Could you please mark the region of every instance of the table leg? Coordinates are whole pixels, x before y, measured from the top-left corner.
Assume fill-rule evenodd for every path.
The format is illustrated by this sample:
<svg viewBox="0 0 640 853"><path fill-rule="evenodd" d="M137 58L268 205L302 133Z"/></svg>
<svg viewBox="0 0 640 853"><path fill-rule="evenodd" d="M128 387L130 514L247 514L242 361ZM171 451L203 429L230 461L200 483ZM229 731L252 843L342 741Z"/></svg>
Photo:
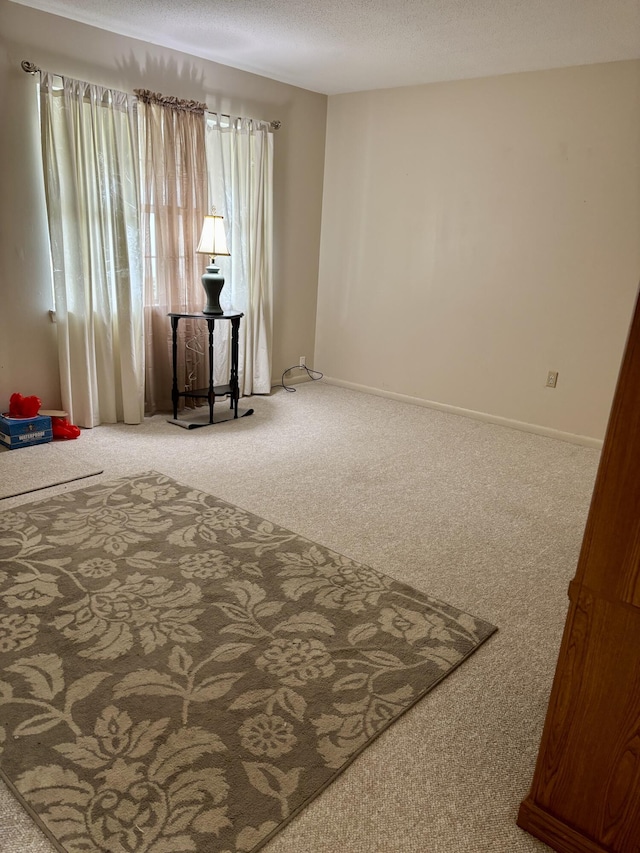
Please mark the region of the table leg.
<svg viewBox="0 0 640 853"><path fill-rule="evenodd" d="M173 370L172 389L173 419L177 420L178 405L178 401L177 364L177 330L179 317L171 317L172 337L172 366Z"/></svg>
<svg viewBox="0 0 640 853"><path fill-rule="evenodd" d="M207 317L208 335L208 347L209 369L209 382L208 391L209 413L209 423L214 424L214 401L215 397L214 386L214 345L213 341L215 321L212 317Z"/></svg>
<svg viewBox="0 0 640 853"><path fill-rule="evenodd" d="M231 358L231 373L230 378L231 400L231 407L234 411L234 418L238 419L238 399L239 395L238 374L238 369L239 329L240 317L231 319L232 327Z"/></svg>

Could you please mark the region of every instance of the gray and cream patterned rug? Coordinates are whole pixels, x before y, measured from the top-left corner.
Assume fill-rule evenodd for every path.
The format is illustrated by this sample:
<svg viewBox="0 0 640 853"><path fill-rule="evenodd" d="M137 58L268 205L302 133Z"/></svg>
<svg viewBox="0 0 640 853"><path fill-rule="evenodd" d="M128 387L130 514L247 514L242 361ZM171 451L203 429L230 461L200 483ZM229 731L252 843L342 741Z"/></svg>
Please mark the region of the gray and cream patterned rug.
<svg viewBox="0 0 640 853"><path fill-rule="evenodd" d="M0 518L0 665L1 774L5 781L60 851L68 853L178 853L182 851L233 853L256 851L319 793L369 744L494 633L495 627L228 503L153 472L95 485L7 511Z"/></svg>

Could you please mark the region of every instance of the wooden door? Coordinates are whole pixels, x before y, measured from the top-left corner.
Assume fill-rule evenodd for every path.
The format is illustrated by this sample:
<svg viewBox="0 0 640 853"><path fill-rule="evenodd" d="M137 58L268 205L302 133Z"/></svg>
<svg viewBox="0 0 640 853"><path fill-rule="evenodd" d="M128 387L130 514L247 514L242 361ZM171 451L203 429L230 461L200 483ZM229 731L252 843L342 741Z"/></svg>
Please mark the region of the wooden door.
<svg viewBox="0 0 640 853"><path fill-rule="evenodd" d="M517 824L561 853L640 853L640 300L636 305L611 412L576 573L569 590L570 604L531 791L520 807Z"/></svg>

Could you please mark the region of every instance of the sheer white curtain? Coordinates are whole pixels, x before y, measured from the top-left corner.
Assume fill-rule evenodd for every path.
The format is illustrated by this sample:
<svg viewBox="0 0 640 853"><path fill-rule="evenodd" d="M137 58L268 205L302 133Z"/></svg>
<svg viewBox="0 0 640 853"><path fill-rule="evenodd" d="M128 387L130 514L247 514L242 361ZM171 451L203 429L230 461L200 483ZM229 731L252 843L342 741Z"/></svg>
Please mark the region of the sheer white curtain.
<svg viewBox="0 0 640 853"><path fill-rule="evenodd" d="M171 348L171 327L167 313L201 313L205 299L201 279L203 259L196 251L206 209L207 178L206 172L204 113L205 104L162 95L145 90L136 90L139 100L144 177L142 193L145 288L145 393L147 414L171 410L172 365ZM200 321L183 320L178 329L178 385L181 390L206 387L208 363L205 354L205 324Z"/></svg>
<svg viewBox="0 0 640 853"><path fill-rule="evenodd" d="M226 280L220 299L222 308L242 311L245 315L240 322L239 352L239 394L269 393L271 386L272 294L272 211L273 135L267 123L249 119L231 118L207 114L206 144L209 202L224 217L230 256L216 259ZM227 383L229 367L229 334L228 323L216 323L215 383Z"/></svg>
<svg viewBox="0 0 640 853"><path fill-rule="evenodd" d="M139 156L135 97L90 84L41 72L40 87L42 147L54 284L62 402L72 421L85 428L112 422L141 423L144 412L143 298L139 203Z"/></svg>

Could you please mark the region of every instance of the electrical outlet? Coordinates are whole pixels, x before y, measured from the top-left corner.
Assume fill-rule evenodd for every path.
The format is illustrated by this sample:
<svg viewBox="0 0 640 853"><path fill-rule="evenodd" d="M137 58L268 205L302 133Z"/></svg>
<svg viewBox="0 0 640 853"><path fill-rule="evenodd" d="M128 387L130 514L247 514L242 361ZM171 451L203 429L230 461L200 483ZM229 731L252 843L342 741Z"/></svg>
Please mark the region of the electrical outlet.
<svg viewBox="0 0 640 853"><path fill-rule="evenodd" d="M547 376L546 387L555 388L557 384L558 376L558 371L549 371Z"/></svg>
<svg viewBox="0 0 640 853"><path fill-rule="evenodd" d="M306 366L306 356L302 355L304 356L300 356L299 361L299 367L303 368L304 367Z"/></svg>

